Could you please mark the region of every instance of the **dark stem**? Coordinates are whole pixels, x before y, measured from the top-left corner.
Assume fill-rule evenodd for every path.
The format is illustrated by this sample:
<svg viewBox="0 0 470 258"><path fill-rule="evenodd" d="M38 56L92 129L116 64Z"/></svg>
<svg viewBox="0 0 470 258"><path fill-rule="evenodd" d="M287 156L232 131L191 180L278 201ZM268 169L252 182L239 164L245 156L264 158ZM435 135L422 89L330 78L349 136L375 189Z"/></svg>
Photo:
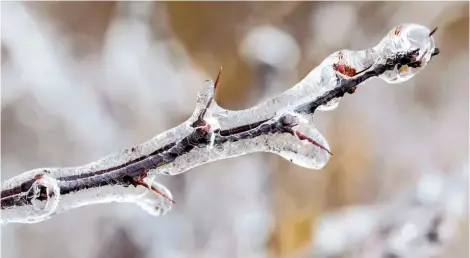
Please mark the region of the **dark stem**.
<svg viewBox="0 0 470 258"><path fill-rule="evenodd" d="M197 119L197 121L191 125L196 127L193 132L179 140L171 143L148 154L114 167L72 176L59 177L55 179L59 182L61 196L81 190L109 185L120 185L126 187L146 186L141 180L147 176L147 172L172 163L179 157L190 152L195 148L204 148L211 144L215 147L224 143L250 139L263 135L288 133L296 136L301 140L306 140L322 148L318 143L292 128L297 125L297 121L286 115L276 119L272 118L241 126L227 129L214 131L215 137L211 143L210 127L204 121L205 109ZM376 64L372 70L363 72L354 77L346 79L340 79L339 84L336 88L325 93L313 101L297 108L293 111L300 113L313 114L319 106L324 105L336 98L342 97L347 93L352 93L357 86L369 78L381 75L385 71L393 69L398 65L404 65L414 62L414 57L418 50L399 55L395 58L389 60L384 64ZM44 200L48 198L45 187L41 186L39 196L35 197L31 188L37 179L31 179L14 188L1 190L1 208L5 209L15 206L30 205L33 199Z"/></svg>

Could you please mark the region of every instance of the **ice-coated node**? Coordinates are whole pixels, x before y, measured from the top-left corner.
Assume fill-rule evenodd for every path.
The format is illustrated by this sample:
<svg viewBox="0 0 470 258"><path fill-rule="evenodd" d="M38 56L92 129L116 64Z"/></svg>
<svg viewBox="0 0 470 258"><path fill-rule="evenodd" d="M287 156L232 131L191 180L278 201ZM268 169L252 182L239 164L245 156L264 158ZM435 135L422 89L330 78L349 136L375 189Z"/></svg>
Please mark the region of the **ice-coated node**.
<svg viewBox="0 0 470 258"><path fill-rule="evenodd" d="M433 35L437 28L432 31L426 27L418 24L408 23L397 26L394 28L375 46L369 49L358 51L344 49L331 54L323 60L321 64L310 72L298 85L307 85L320 94L333 89L339 86L341 80L353 77L373 67L373 65L383 63L388 59L395 57L398 54L402 54L414 50L419 50L415 58L415 62L409 65L398 65L392 70L388 70L378 76L388 83L395 84L409 80L425 68L433 56L439 53L438 47L436 48ZM328 111L335 109L339 105L340 98L336 98L329 101L327 104L319 106L317 110Z"/></svg>
<svg viewBox="0 0 470 258"><path fill-rule="evenodd" d="M407 23L398 26L390 31L384 39L375 47L376 51L384 54L390 56L394 54L411 50L420 49L416 59L420 61L420 66L416 67L410 67L408 64L400 67L397 66L394 70L387 71L381 75L379 77L389 83L400 83L409 80L421 71L427 66L436 49L435 42L430 29L422 25Z"/></svg>
<svg viewBox="0 0 470 258"><path fill-rule="evenodd" d="M58 183L56 179L46 174L42 174L33 184L31 189L34 193L35 198L32 199L32 208L37 213L29 218L29 221L33 223L34 222L41 221L49 218L49 216L55 212L58 206L60 198L60 189ZM41 187L45 187L46 191L46 200L44 201L39 200L38 197L40 197L41 193L40 191Z"/></svg>
<svg viewBox="0 0 470 258"><path fill-rule="evenodd" d="M16 197L26 201L28 194L32 194L31 205L27 205L15 208L15 207L8 209L2 210L1 215L1 224L12 222L29 223L36 223L48 219L56 210L58 206L60 198L60 189L57 180L46 174L39 174L31 186L29 190L20 196ZM46 200L39 200L40 197Z"/></svg>

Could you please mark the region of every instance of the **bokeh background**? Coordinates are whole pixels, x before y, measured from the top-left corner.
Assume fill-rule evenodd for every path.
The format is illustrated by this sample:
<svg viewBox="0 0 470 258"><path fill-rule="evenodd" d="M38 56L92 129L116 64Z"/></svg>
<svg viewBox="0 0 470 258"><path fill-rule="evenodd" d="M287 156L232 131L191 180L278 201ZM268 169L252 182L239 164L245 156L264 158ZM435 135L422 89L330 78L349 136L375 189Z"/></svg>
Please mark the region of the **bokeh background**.
<svg viewBox="0 0 470 258"><path fill-rule="evenodd" d="M369 80L353 95L346 96L336 110L316 114L317 126L328 139L334 155L323 170L306 170L274 155L259 153L207 164L174 177L162 176L160 181L171 190L177 203L166 216L152 217L133 204L108 204L89 206L60 214L45 222L31 225L11 224L1 227L1 256L7 258L93 258L206 257L210 258L307 257L468 257L468 186L469 2L122 2L1 2L1 150L1 175L4 180L32 168L81 165L141 142L184 121L193 111L197 91L223 67L223 75L216 99L221 106L232 109L247 108L291 87L332 52L341 49L364 49L374 46L390 29L401 23L412 22L431 27L440 26L434 38L442 53L421 73L406 84L389 85L377 79Z"/></svg>

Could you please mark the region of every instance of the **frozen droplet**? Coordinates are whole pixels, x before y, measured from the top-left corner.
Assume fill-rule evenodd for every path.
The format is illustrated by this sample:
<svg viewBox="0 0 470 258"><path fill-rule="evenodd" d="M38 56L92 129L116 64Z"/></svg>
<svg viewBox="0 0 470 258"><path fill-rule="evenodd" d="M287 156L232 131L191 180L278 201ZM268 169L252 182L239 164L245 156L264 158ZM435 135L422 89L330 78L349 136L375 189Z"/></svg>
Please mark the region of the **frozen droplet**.
<svg viewBox="0 0 470 258"><path fill-rule="evenodd" d="M306 140L301 140L298 136L286 135L280 136L285 139L279 149L275 152L284 158L300 166L313 169L320 169L325 166L329 159L330 154L326 151ZM330 149L327 141L324 137L313 125L308 123L308 119L298 114L295 115L289 114L289 116L297 117L298 125L293 127L294 130L313 140L327 149Z"/></svg>
<svg viewBox="0 0 470 258"><path fill-rule="evenodd" d="M19 196L14 197L18 203L25 203L20 206L14 206L7 209L2 209L1 218L1 224L12 222L27 223L36 223L48 219L56 210L58 206L60 198L60 189L57 182L53 177L46 175L39 175L35 181L31 185L29 190L18 195Z"/></svg>
<svg viewBox="0 0 470 258"><path fill-rule="evenodd" d="M170 191L164 186L155 181L154 178L147 178L143 180L147 183L150 188L145 190L142 195L138 195L134 198L134 202L150 214L156 216L164 215L171 209L172 205L172 195Z"/></svg>
<svg viewBox="0 0 470 258"><path fill-rule="evenodd" d="M32 184L31 190L33 193L33 197L31 201L33 206L33 209L39 211L53 211L57 205L58 200L58 196L60 193L55 179L49 178L47 176L40 179ZM47 199L40 199L38 198L43 197Z"/></svg>
<svg viewBox="0 0 470 258"><path fill-rule="evenodd" d="M419 53L415 59L421 61L421 66L414 68L406 65L401 67L397 66L394 70L388 71L379 76L388 83L400 83L410 79L424 69L431 59L436 47L433 36L429 36L431 30L424 26L416 24L403 24L391 30L383 40L375 47L376 51L385 54L384 58L393 56L395 54L408 52L407 51L419 49Z"/></svg>

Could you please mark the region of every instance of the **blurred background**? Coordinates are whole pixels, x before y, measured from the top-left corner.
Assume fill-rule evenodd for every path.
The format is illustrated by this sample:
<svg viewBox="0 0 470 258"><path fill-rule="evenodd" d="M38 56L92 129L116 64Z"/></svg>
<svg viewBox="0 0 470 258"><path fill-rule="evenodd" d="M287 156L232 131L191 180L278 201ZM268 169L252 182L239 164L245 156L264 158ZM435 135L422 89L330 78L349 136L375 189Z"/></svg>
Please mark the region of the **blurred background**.
<svg viewBox="0 0 470 258"><path fill-rule="evenodd" d="M378 79L369 80L353 95L346 96L336 110L316 113L317 126L326 137L334 155L322 170L306 170L275 155L259 153L211 163L174 177L162 176L160 181L170 189L177 204L166 216L152 217L133 204L108 204L89 206L60 214L44 222L30 225L10 224L1 227L1 256L7 258L70 258L229 257L382 257L386 258L419 257L468 257L468 191L469 3L464 2L291 2L2 2L1 21L1 150L1 175L3 180L33 168L81 165L148 139L186 120L194 109L197 91L203 87L205 79L214 79L221 65L224 73L215 99L222 107L233 109L247 108L286 90L300 80L329 54L340 49L365 49L377 44L387 32L400 23L413 22L432 28L439 26L435 39L441 53L427 68L409 82L390 86Z"/></svg>

